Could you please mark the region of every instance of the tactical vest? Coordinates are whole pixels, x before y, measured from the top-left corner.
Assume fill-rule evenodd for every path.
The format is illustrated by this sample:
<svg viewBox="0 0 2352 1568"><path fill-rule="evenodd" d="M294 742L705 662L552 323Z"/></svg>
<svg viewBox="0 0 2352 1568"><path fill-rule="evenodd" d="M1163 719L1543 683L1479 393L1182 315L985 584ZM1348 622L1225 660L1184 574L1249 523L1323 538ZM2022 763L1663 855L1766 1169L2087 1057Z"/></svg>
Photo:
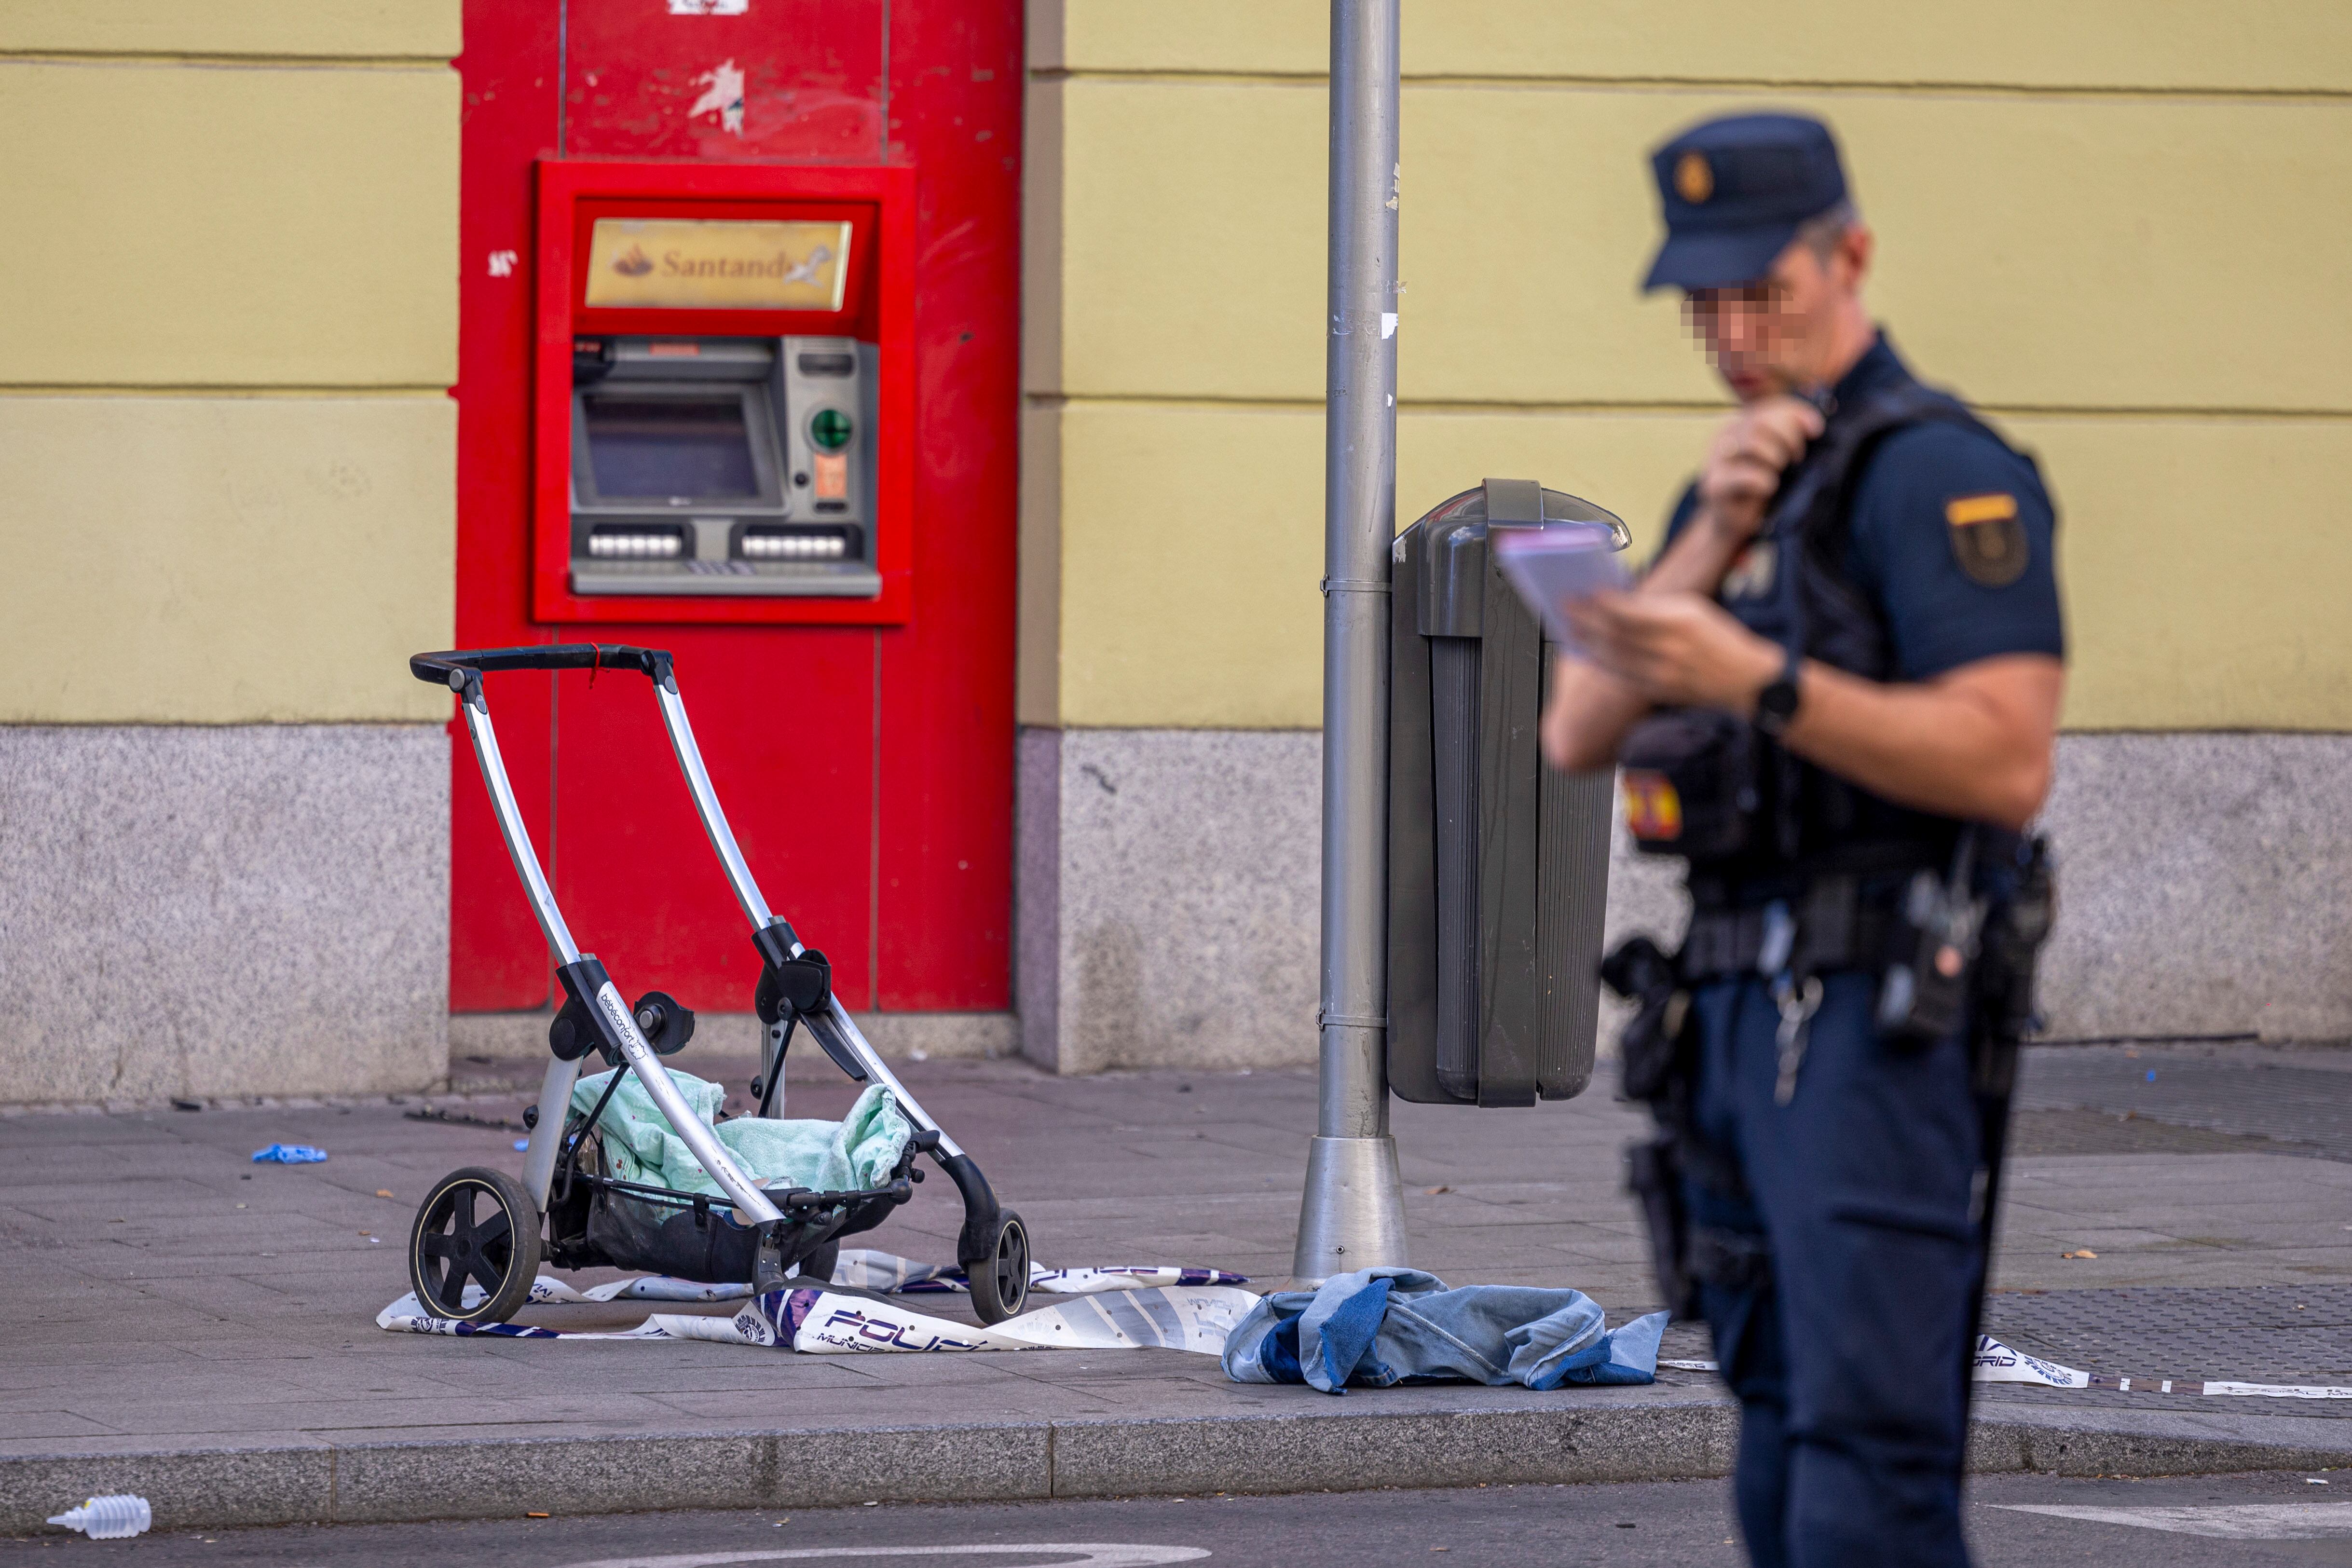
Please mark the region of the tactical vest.
<svg viewBox="0 0 2352 1568"><path fill-rule="evenodd" d="M1796 757L1737 716L1709 708L1661 708L1635 727L1622 750L1628 824L1640 849L1689 860L1692 892L1702 904L1742 900L1742 889L1833 872L1901 871L1942 862L1960 824L1889 803ZM1717 597L1740 623L1786 649L1876 683L1897 676L1891 632L1877 603L1852 579L1849 520L1853 497L1870 457L1889 435L1914 425L1941 422L1977 430L2015 451L1959 402L1906 376L1830 412L1823 434L1787 475L1758 535L1727 571Z"/></svg>

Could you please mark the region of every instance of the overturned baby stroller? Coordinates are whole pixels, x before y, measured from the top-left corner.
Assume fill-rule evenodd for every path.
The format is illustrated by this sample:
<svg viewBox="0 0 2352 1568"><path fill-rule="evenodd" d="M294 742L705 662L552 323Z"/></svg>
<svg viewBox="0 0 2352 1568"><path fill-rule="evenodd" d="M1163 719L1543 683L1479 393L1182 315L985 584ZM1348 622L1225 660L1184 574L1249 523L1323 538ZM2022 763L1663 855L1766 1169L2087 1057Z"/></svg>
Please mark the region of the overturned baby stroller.
<svg viewBox="0 0 2352 1568"><path fill-rule="evenodd" d="M541 1262L563 1269L611 1267L766 1291L782 1287L787 1274L828 1278L840 1238L872 1228L911 1197L918 1155L929 1156L958 1187L966 1213L956 1249L980 1320L997 1322L1020 1311L1029 1284L1029 1244L1018 1216L1000 1207L983 1174L893 1076L831 990L828 962L767 906L718 802L679 697L669 653L627 646L557 643L536 647L419 654L410 661L413 674L456 692L504 839L554 956L564 1002L550 1028L551 1061L537 1103L524 1117L530 1133L521 1181L486 1167L460 1168L433 1186L417 1211L408 1249L411 1284L427 1313L466 1324L504 1322L526 1301ZM490 672L568 669L639 671L652 681L664 726L706 831L750 924L761 963L754 1007L767 1031L757 1115L765 1121L778 1102L787 1048L802 1026L851 1081L880 1087L870 1109L908 1134L862 1166L868 1183L830 1190L763 1186L746 1172L709 1118L715 1089L696 1107L660 1059L687 1044L694 1016L663 992L650 990L629 1008L596 957L577 949L520 816L488 712L481 677ZM616 1092L632 1077L715 1192L623 1177L646 1172L599 1136ZM613 1070L600 1092L579 1082L582 1062L594 1052Z"/></svg>

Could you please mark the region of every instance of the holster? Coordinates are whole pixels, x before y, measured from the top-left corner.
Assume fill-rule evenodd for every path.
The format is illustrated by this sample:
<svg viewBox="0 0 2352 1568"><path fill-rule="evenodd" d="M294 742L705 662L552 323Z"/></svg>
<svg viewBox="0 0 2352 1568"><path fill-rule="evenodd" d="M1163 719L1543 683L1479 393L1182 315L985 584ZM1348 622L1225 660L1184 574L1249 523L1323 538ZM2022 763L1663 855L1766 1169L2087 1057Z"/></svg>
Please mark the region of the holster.
<svg viewBox="0 0 2352 1568"><path fill-rule="evenodd" d="M2045 839L2036 834L2020 841L2009 886L1994 903L1982 930L1976 994L1979 1037L2006 1042L2012 1062L2016 1045L2038 1025L2035 997L2039 956L2054 922L2056 895L2054 866ZM1980 1067L1978 1077L1979 1092L1993 1088ZM2010 1085L2004 1077L1997 1088L2005 1095Z"/></svg>
<svg viewBox="0 0 2352 1568"><path fill-rule="evenodd" d="M2045 839L2036 835L2018 841L2012 865L1995 869L1999 882L1981 936L1970 1032L1972 1094L1978 1114L1983 1175L1976 1218L1982 1267L1989 1268L1993 1245L2017 1061L2022 1040L2039 1023L2033 1000L2039 954L2054 922L2056 896L2054 869ZM1981 1323L1982 1291L1974 1297L1965 1353L1972 1361ZM1974 1391L1972 1382L1963 1381L1964 1399Z"/></svg>
<svg viewBox="0 0 2352 1568"><path fill-rule="evenodd" d="M1648 1231L1653 1265L1662 1301L1676 1320L1696 1315L1696 1282L1690 1268L1691 1236L1684 1188L1694 1041L1688 991L1682 986L1676 962L1645 935L1628 939L1604 959L1601 977L1612 990L1637 1008L1620 1037L1623 1097L1649 1103L1659 1130L1654 1138L1629 1145L1626 1159L1627 1191L1638 1203Z"/></svg>
<svg viewBox="0 0 2352 1568"><path fill-rule="evenodd" d="M1677 962L1646 936L1634 936L1603 958L1601 978L1613 993L1635 1005L1636 1010L1620 1036L1621 1082L1623 1098L1655 1103L1668 1096L1676 1080L1688 1071L1682 1059L1689 996L1679 981Z"/></svg>
<svg viewBox="0 0 2352 1568"><path fill-rule="evenodd" d="M1682 1184L1677 1136L1664 1132L1652 1140L1632 1144L1626 1153L1626 1189L1639 1206L1648 1233L1654 1271L1663 1302L1675 1321L1697 1315L1696 1283L1688 1268L1690 1232Z"/></svg>

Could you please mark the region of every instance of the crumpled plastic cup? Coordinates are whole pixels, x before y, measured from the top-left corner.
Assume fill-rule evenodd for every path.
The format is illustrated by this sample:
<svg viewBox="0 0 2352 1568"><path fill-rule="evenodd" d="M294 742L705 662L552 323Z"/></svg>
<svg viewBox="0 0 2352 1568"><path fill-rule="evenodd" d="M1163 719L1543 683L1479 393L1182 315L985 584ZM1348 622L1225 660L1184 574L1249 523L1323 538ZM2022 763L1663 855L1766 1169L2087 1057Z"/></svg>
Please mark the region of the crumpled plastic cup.
<svg viewBox="0 0 2352 1568"><path fill-rule="evenodd" d="M328 1151L314 1146L296 1145L274 1144L264 1149L256 1151L251 1157L254 1163L275 1163L291 1165L323 1162L329 1158Z"/></svg>

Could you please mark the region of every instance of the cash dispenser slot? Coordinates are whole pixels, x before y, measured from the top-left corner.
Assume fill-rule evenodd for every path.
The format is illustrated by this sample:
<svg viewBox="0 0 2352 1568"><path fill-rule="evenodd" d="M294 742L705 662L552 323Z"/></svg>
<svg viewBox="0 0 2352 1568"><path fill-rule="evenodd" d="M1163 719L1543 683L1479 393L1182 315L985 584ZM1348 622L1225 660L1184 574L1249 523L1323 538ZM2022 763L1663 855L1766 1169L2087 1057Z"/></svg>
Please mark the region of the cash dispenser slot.
<svg viewBox="0 0 2352 1568"><path fill-rule="evenodd" d="M854 339L583 335L573 340L571 584L576 594L871 597L880 591L872 523L875 349Z"/></svg>
<svg viewBox="0 0 2352 1568"><path fill-rule="evenodd" d="M689 559L690 549L687 529L647 524L606 524L593 527L588 542L588 555L598 560L675 560Z"/></svg>
<svg viewBox="0 0 2352 1568"><path fill-rule="evenodd" d="M732 555L744 560L840 560L858 559L862 549L861 530L852 527L812 527L750 523L740 526Z"/></svg>

